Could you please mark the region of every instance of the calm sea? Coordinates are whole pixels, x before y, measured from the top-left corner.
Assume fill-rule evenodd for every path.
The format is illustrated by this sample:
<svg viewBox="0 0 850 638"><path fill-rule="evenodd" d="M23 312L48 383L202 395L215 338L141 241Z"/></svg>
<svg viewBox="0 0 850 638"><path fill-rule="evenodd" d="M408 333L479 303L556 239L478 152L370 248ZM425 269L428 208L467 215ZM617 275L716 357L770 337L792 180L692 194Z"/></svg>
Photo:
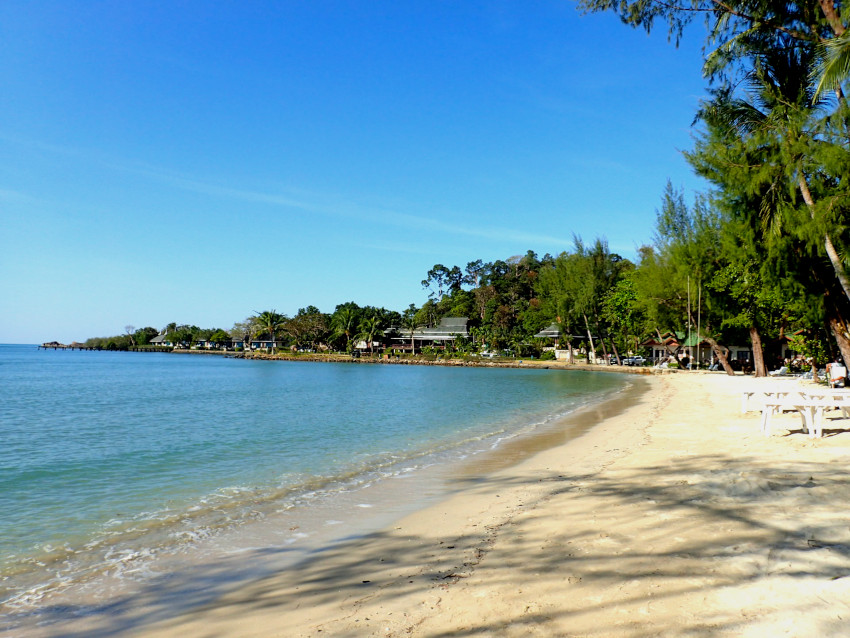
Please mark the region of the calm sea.
<svg viewBox="0 0 850 638"><path fill-rule="evenodd" d="M143 578L145 562L165 554L185 552L216 537L239 538L239 532L283 511L296 520L346 494L489 450L508 438L538 430L576 408L622 388L629 381L624 376L547 370L334 364L240 360L216 356L133 353L44 351L32 346L0 345L0 595L5 610L34 606L55 591L94 581L105 574ZM279 540L293 544L309 533L309 525L298 525L300 532ZM355 500L330 510L333 519L345 520L344 505ZM333 523L324 512L323 525Z"/></svg>

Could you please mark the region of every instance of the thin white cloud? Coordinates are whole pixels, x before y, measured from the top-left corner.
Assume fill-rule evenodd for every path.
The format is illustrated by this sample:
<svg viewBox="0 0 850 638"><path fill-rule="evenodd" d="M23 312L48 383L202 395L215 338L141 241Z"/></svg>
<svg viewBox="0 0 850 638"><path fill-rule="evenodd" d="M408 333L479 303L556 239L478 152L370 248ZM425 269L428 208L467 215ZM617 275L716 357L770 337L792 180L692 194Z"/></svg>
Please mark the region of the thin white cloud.
<svg viewBox="0 0 850 638"><path fill-rule="evenodd" d="M296 189L287 188L287 192L265 192L223 185L193 178L152 165L115 158L95 150L75 148L34 141L25 141L0 133L2 139L57 154L82 158L101 164L111 169L145 176L180 189L213 197L223 197L246 202L299 210L325 216L350 219L363 223L384 224L407 230L433 232L514 244L518 243L571 246L573 240L560 238L547 234L528 233L519 229L482 224L472 226L446 222L436 217L400 212L394 210L365 206L358 203ZM441 216L462 220L464 215L449 211L440 211Z"/></svg>
<svg viewBox="0 0 850 638"><path fill-rule="evenodd" d="M525 232L512 228L492 226L472 227L447 223L435 218L366 206L348 201L331 199L325 196L301 190L289 189L293 194L273 193L224 186L189 178L148 166L137 165L133 167L125 166L124 170L140 173L188 191L216 197L227 197L251 203L257 203L296 209L311 213L389 225L408 230L424 230L509 243L521 242L554 244L567 246L572 244L572 240ZM453 213L446 213L452 217L462 217Z"/></svg>

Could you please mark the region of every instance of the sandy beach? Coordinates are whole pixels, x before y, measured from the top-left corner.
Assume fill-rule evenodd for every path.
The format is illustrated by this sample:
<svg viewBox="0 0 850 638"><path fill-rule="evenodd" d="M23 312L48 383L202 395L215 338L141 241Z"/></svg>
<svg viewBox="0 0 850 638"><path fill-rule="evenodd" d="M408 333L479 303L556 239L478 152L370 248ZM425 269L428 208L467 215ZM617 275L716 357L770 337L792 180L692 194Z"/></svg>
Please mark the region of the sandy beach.
<svg viewBox="0 0 850 638"><path fill-rule="evenodd" d="M850 634L850 522L846 509L850 494L850 422L831 412L823 439L808 439L796 414L780 416L771 438L760 434L758 413L741 414L741 389L769 381L714 374L682 373L650 377L650 389L638 398L601 405L584 417L596 425L581 437L535 452L517 464L496 458L456 477L456 489L449 498L403 519L385 530L335 546L288 570L245 584L212 602L178 616L124 628L121 634L147 637L320 636L840 636ZM93 633L109 635L109 627L100 626Z"/></svg>

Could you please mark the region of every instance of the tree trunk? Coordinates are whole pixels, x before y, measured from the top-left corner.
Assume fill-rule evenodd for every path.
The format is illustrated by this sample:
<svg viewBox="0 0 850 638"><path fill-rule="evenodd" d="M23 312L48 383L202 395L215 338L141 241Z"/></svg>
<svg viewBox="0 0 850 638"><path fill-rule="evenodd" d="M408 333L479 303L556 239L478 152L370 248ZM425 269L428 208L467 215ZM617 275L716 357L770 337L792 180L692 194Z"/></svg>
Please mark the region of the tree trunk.
<svg viewBox="0 0 850 638"><path fill-rule="evenodd" d="M590 343L591 349L593 353L594 363L596 358L596 353L592 335L590 330L588 321L587 316L583 314L584 321L586 325L587 332ZM590 362L588 355L588 363Z"/></svg>
<svg viewBox="0 0 850 638"><path fill-rule="evenodd" d="M850 281L835 247L829 235L825 233L824 240L825 249L841 286L846 296L850 299Z"/></svg>
<svg viewBox="0 0 850 638"><path fill-rule="evenodd" d="M663 338L659 330L656 325L655 331L660 344L662 345L667 353L667 357L675 353L675 351L671 351L669 345L665 343Z"/></svg>
<svg viewBox="0 0 850 638"><path fill-rule="evenodd" d="M606 365L609 363L609 359L608 352L606 344L605 339L600 337L599 340L600 343L603 351L603 359Z"/></svg>
<svg viewBox="0 0 850 638"><path fill-rule="evenodd" d="M844 362L845 368L850 360L850 334L845 323L830 313L828 308L828 314L827 321L831 332L835 339Z"/></svg>
<svg viewBox="0 0 850 638"><path fill-rule="evenodd" d="M611 336L610 332L606 331L606 338L610 341L611 351L618 365L623 365L617 349L614 338ZM606 354L606 363L607 361L607 352ZM597 320L597 322L597 328L599 325ZM601 334L601 328L600 331Z"/></svg>
<svg viewBox="0 0 850 638"><path fill-rule="evenodd" d="M728 376L734 376L734 372L728 360L728 349L719 345L713 338L705 336L703 339L708 342L726 372Z"/></svg>
<svg viewBox="0 0 850 638"><path fill-rule="evenodd" d="M571 364L575 364L574 351L572 346L571 341L568 342L569 362Z"/></svg>
<svg viewBox="0 0 850 638"><path fill-rule="evenodd" d="M604 361L606 365L609 365L610 361L608 350L606 346L606 338L610 339L610 335L606 334L603 338L603 332L600 326L598 318L595 321L600 342L602 346L603 352ZM611 340L612 349L613 347L613 340Z"/></svg>
<svg viewBox="0 0 850 638"><path fill-rule="evenodd" d="M754 326L750 326L749 331L753 349L754 365L754 377L767 377L767 371L764 358L763 348L761 338L757 328Z"/></svg>
<svg viewBox="0 0 850 638"><path fill-rule="evenodd" d="M825 233L824 238L824 247L833 269L846 297L850 300L850 282L843 264L834 246L829 234ZM801 167L800 169L799 186L804 200L810 211L810 215L813 220L815 219L815 204Z"/></svg>
<svg viewBox="0 0 850 638"><path fill-rule="evenodd" d="M850 307L833 279L829 281L823 281L820 272L814 270L813 275L814 280L822 285L825 291L824 298L824 306L826 323L836 342L846 367L850 360L850 330L846 318L850 311Z"/></svg>
<svg viewBox="0 0 850 638"><path fill-rule="evenodd" d="M611 339L611 345L613 353L617 362L617 365L622 365L622 362L617 349L615 343L613 339Z"/></svg>
<svg viewBox="0 0 850 638"><path fill-rule="evenodd" d="M838 12L836 11L833 0L819 0L818 4L819 4L823 13L836 36L840 36L844 33L845 28Z"/></svg>

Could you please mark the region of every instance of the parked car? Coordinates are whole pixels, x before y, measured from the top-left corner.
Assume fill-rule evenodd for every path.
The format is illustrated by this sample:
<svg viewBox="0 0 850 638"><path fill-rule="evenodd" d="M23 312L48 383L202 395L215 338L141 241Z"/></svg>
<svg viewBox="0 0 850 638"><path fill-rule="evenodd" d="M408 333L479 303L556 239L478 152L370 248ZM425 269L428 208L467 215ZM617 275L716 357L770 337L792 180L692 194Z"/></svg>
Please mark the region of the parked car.
<svg viewBox="0 0 850 638"><path fill-rule="evenodd" d="M627 357L624 361L624 365L633 366L639 366L643 365L646 361L644 357L638 355L636 356Z"/></svg>

